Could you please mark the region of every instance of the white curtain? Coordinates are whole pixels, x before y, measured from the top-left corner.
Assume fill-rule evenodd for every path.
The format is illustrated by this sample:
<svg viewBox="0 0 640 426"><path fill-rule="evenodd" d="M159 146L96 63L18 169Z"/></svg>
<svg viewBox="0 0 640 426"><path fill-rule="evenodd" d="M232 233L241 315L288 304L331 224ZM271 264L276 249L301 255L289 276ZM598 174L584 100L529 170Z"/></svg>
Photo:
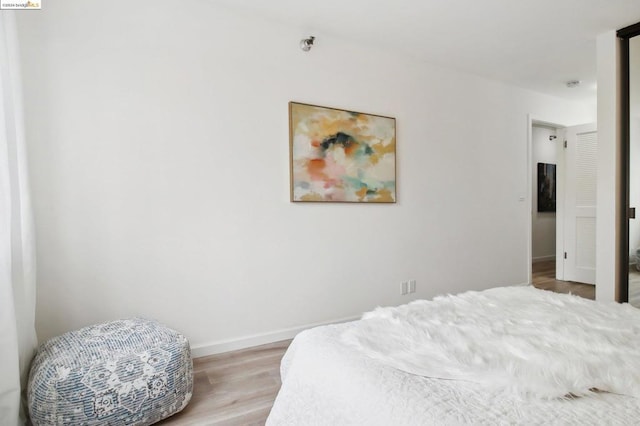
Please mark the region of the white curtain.
<svg viewBox="0 0 640 426"><path fill-rule="evenodd" d="M25 389L29 366L36 345L35 324L35 256L32 214L28 186L20 75L19 70L19 57L14 12L3 11L0 15L0 91L2 98L0 106L0 425L17 425L24 423L25 405L20 403Z"/></svg>

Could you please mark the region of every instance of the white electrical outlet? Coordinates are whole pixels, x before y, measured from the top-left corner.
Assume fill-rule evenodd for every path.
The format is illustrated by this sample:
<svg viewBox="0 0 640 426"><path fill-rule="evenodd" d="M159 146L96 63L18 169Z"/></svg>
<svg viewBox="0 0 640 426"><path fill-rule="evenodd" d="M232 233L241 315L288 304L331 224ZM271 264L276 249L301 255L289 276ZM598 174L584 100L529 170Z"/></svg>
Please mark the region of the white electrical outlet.
<svg viewBox="0 0 640 426"><path fill-rule="evenodd" d="M408 294L409 290L409 283L408 281L405 281L401 282L401 294L404 295Z"/></svg>
<svg viewBox="0 0 640 426"><path fill-rule="evenodd" d="M410 280L409 283L409 287L408 289L409 293L415 293L416 289L416 280Z"/></svg>

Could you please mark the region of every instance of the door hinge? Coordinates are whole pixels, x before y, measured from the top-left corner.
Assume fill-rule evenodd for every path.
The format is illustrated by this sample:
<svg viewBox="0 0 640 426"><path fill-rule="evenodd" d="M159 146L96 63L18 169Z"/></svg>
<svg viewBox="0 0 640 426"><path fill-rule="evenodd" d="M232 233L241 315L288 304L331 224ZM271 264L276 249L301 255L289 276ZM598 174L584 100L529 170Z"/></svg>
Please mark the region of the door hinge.
<svg viewBox="0 0 640 426"><path fill-rule="evenodd" d="M567 148L567 140L564 140L563 146L565 147L563 148Z"/></svg>
<svg viewBox="0 0 640 426"><path fill-rule="evenodd" d="M635 219L636 217L636 208L634 207L629 207L628 214L629 219Z"/></svg>
<svg viewBox="0 0 640 426"><path fill-rule="evenodd" d="M564 259L567 259L567 252L564 252Z"/></svg>

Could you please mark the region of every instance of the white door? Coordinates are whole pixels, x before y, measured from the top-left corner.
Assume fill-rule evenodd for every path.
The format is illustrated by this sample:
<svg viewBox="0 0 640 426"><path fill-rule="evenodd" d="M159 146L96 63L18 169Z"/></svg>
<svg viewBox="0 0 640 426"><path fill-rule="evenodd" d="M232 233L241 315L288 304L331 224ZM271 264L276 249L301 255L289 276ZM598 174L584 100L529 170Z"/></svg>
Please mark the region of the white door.
<svg viewBox="0 0 640 426"><path fill-rule="evenodd" d="M597 131L595 123L566 128L565 170L564 189L564 231L563 258L564 280L591 284L595 284L596 204L597 197L596 190Z"/></svg>

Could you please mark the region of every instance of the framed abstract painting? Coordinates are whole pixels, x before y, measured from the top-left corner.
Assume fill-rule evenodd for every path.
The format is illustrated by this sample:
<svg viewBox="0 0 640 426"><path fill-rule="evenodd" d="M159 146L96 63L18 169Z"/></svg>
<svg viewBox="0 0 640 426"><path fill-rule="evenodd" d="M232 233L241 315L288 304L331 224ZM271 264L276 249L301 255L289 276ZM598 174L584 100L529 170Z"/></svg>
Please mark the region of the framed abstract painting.
<svg viewBox="0 0 640 426"><path fill-rule="evenodd" d="M290 136L290 189L292 202L342 202L365 203L396 203L396 126L394 118L305 104L290 101L289 106Z"/></svg>

